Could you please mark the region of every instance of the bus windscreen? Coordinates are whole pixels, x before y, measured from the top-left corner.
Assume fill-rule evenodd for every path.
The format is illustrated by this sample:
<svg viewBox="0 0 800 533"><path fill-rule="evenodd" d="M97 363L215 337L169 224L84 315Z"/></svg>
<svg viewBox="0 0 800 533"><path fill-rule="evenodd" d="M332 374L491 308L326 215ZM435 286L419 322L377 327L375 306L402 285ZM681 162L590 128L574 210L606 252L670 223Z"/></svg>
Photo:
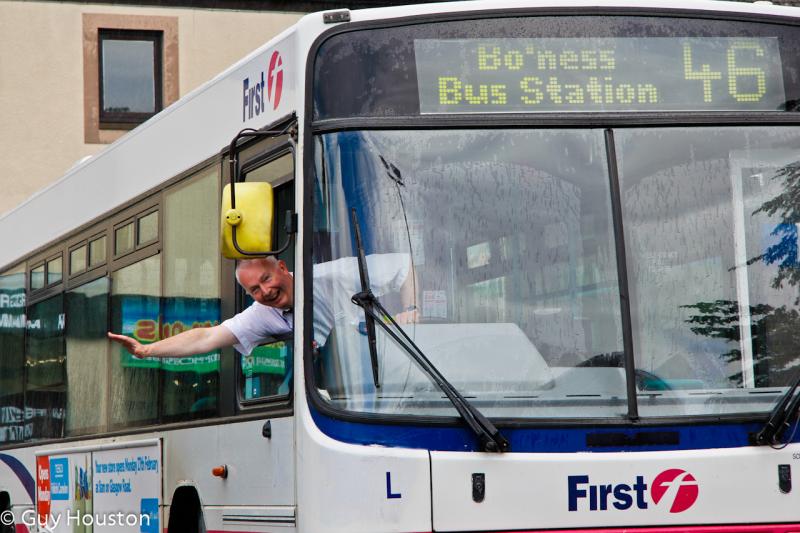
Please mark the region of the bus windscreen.
<svg viewBox="0 0 800 533"><path fill-rule="evenodd" d="M416 39L414 43L420 110L421 114L432 113L623 111L704 110L735 111L744 110L776 111L786 102L779 45L776 37L752 38L725 38L641 37L637 38L469 39Z"/></svg>

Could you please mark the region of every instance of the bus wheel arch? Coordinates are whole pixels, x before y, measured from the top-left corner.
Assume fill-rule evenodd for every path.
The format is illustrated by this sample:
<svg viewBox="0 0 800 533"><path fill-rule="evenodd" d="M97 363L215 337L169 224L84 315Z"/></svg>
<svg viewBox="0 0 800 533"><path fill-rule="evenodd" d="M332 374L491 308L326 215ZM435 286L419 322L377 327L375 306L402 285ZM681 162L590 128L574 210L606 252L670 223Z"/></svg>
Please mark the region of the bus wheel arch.
<svg viewBox="0 0 800 533"><path fill-rule="evenodd" d="M169 533L206 533L206 527L201 503L196 488L190 485L177 487L173 495L170 509L167 529Z"/></svg>

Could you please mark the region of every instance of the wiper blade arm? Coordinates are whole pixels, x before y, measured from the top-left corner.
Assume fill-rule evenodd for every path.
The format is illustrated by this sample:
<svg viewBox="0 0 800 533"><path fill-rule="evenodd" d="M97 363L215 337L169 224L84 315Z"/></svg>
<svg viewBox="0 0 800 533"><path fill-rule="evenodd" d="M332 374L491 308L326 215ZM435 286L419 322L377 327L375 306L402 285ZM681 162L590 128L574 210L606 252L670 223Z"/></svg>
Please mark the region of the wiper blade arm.
<svg viewBox="0 0 800 533"><path fill-rule="evenodd" d="M800 384L800 371L796 377L791 386L784 394L778 403L772 411L769 418L764 426L755 436L755 444L760 445L773 445L780 444L780 440L783 434L791 425L791 418L793 414L797 412L800 405L800 395L795 394Z"/></svg>
<svg viewBox="0 0 800 533"><path fill-rule="evenodd" d="M475 407L455 389L399 325L373 294L368 283L364 285L364 280L368 280L367 266L363 246L361 242L359 225L355 209L352 209L352 218L355 229L358 252L358 264L362 282L362 291L353 295L350 301L364 309L369 331L369 323L377 324L411 357L445 394L462 418L478 438L484 452L504 452L510 449L510 443L491 422ZM370 341L371 359L373 354L372 350L375 340L374 329ZM372 372L377 372L377 355L375 355ZM375 308L382 314L377 315Z"/></svg>
<svg viewBox="0 0 800 533"><path fill-rule="evenodd" d="M374 296L371 292L355 294L352 299L353 303L362 307L367 315L371 315L374 321L414 359L444 393L470 428L477 436L484 452L503 452L508 451L510 446L508 441L490 421L452 386L420 349L409 337ZM391 327L375 313L372 307L376 307L390 323Z"/></svg>
<svg viewBox="0 0 800 533"><path fill-rule="evenodd" d="M366 259L356 212L355 208L352 208L351 215L355 233L356 245L358 252L358 262L361 286L362 292L357 294L365 294L372 298L364 298L358 305L364 308L365 312L365 323L372 369L373 381L375 388L380 388L378 361L377 352L377 345L374 314L373 303L377 301L371 293L368 271L366 264ZM354 295L353 302L356 303Z"/></svg>

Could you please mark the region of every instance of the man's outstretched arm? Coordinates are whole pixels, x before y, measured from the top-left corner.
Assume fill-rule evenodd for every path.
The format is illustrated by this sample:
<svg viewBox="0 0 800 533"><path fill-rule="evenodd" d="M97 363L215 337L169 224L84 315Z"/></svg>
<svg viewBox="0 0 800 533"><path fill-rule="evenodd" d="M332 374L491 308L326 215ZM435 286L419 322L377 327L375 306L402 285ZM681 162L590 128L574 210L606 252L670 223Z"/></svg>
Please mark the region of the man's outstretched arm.
<svg viewBox="0 0 800 533"><path fill-rule="evenodd" d="M107 338L122 345L128 352L137 357L184 357L209 352L223 347L235 345L239 341L226 327L219 325L211 327L191 329L151 344L142 344L134 338L109 332Z"/></svg>

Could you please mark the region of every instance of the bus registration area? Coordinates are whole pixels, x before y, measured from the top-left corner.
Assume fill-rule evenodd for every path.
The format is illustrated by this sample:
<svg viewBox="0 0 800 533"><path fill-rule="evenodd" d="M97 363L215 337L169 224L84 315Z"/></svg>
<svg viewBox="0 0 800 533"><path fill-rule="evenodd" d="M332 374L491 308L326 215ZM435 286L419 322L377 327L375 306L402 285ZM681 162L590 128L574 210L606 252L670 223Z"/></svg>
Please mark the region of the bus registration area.
<svg viewBox="0 0 800 533"><path fill-rule="evenodd" d="M786 101L778 39L774 37L746 38L703 38L658 37L654 38L554 38L532 39L418 39L414 42L421 113L514 112L705 110L780 110Z"/></svg>

